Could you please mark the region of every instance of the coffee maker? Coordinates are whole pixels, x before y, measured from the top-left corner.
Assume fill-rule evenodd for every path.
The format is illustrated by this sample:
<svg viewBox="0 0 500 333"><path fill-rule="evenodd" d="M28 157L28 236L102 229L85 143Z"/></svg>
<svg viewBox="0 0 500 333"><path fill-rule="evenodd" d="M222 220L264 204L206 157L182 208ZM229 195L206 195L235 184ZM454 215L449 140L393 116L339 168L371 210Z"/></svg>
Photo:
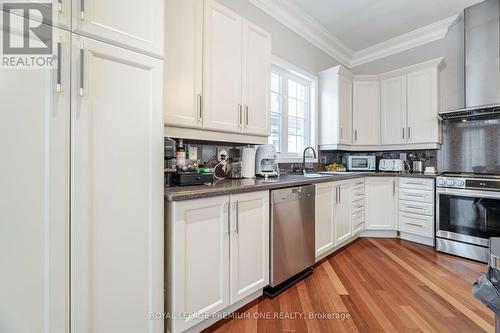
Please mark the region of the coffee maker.
<svg viewBox="0 0 500 333"><path fill-rule="evenodd" d="M262 145L257 148L255 163L256 163L256 174L262 176L277 176L278 174L277 153L274 145Z"/></svg>

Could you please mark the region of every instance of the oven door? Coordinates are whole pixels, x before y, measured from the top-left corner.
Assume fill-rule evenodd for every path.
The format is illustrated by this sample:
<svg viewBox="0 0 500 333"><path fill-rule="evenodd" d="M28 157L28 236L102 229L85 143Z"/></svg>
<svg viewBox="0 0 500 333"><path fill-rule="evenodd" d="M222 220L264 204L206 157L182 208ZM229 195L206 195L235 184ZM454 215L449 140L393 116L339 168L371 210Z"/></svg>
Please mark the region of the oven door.
<svg viewBox="0 0 500 333"><path fill-rule="evenodd" d="M439 237L487 247L490 237L500 237L500 192L457 189L438 188L436 192L436 203L437 229L436 236Z"/></svg>

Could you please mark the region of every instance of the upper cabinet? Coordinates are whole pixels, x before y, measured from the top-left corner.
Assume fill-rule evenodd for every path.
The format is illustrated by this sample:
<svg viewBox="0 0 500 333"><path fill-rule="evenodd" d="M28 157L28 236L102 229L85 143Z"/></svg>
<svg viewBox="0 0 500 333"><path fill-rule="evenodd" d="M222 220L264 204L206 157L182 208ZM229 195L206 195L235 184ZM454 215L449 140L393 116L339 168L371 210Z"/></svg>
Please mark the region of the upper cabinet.
<svg viewBox="0 0 500 333"><path fill-rule="evenodd" d="M352 75L348 70L340 65L319 73L319 84L320 88L319 97L320 112L319 117L320 130L319 137L319 142L320 146L334 148L338 145L350 145L352 142Z"/></svg>
<svg viewBox="0 0 500 333"><path fill-rule="evenodd" d="M103 1L81 0L73 0L72 9L73 15L72 24L72 28L74 32L123 47L158 56L163 56L163 32L164 28L163 24L164 4L164 0L109 0Z"/></svg>
<svg viewBox="0 0 500 333"><path fill-rule="evenodd" d="M22 2L2 2L3 10L15 14L25 15L29 19L39 22L43 22L47 24L67 30L71 29L71 14L72 0L47 0L43 2L39 0L25 0ZM32 10L28 11L20 10L14 10L10 11L9 8L14 9L20 4L22 5L26 3L32 5L34 9L38 5L38 10ZM52 17L45 16L41 13L49 13L50 12Z"/></svg>
<svg viewBox="0 0 500 333"><path fill-rule="evenodd" d="M380 97L379 86L379 82L376 76L369 76L365 77L354 77L353 90L353 144L358 145L378 145L380 142L380 126L376 126L380 121L380 105L379 101Z"/></svg>
<svg viewBox="0 0 500 333"><path fill-rule="evenodd" d="M165 114L165 123L168 129L176 130L180 127L187 130L178 133L182 136L188 137L194 133L199 137L206 137L207 133L222 133L245 134L246 138L259 137L267 137L270 133L270 111L271 35L227 8L212 0L166 0L166 29ZM197 129L202 131L190 132L187 129Z"/></svg>
<svg viewBox="0 0 500 333"><path fill-rule="evenodd" d="M443 59L440 58L377 75L359 75L351 76L347 70L339 66L327 70L320 73L320 149L337 149L366 151L367 150L390 150L410 148L415 149L437 149L441 142L439 113L439 67ZM352 87L349 93L348 88Z"/></svg>

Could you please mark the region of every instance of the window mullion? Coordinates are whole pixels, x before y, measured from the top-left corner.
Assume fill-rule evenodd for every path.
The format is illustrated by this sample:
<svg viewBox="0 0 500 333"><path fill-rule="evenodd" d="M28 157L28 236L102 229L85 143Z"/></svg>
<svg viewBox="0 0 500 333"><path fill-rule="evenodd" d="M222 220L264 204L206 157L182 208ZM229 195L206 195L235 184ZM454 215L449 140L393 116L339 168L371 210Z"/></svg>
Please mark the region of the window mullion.
<svg viewBox="0 0 500 333"><path fill-rule="evenodd" d="M288 75L285 73L283 73L282 86L282 100L283 98L282 107L282 129L281 133L282 145L282 149L285 154L288 154Z"/></svg>

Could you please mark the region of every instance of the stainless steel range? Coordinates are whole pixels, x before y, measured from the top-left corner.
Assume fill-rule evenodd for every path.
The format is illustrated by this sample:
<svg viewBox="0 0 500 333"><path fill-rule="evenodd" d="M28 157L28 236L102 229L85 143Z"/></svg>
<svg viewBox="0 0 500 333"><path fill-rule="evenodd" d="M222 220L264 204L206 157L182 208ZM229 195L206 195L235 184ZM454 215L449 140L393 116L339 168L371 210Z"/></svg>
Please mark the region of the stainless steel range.
<svg viewBox="0 0 500 333"><path fill-rule="evenodd" d="M500 237L500 175L464 173L445 173L436 179L436 214L437 218L436 235L436 250L480 261L487 262L489 241L489 237Z"/></svg>

